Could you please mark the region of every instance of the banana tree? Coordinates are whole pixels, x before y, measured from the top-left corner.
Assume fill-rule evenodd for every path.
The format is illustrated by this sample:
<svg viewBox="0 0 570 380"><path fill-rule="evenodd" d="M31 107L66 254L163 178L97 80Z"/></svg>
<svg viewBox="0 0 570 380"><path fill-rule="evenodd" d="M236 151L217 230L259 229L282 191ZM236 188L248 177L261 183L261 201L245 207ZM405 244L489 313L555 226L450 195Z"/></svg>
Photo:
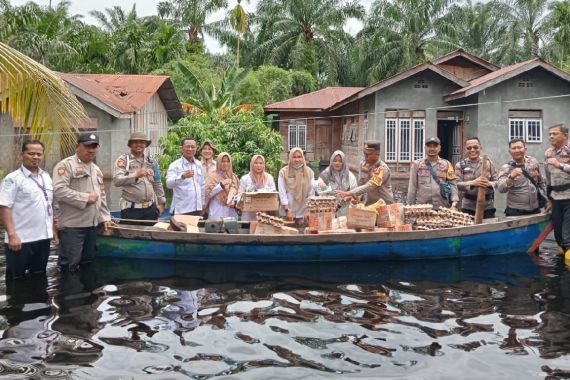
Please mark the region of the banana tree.
<svg viewBox="0 0 570 380"><path fill-rule="evenodd" d="M74 132L78 126L82 124L88 119L81 104L64 83L55 73L23 54L5 44L0 43L0 112L10 115L14 123L20 127L19 135L41 140L46 146L46 151L50 151L55 136L59 136L62 146L66 149L72 148L75 144Z"/></svg>

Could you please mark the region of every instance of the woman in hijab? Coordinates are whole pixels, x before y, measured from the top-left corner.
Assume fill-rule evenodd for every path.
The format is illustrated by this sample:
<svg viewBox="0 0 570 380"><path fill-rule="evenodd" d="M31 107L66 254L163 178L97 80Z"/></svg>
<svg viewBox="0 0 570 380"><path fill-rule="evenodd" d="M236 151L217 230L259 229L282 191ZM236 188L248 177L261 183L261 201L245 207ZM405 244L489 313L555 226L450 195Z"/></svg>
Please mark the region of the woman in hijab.
<svg viewBox="0 0 570 380"><path fill-rule="evenodd" d="M355 176L349 171L345 156L345 155L342 151L338 150L331 155L330 164L319 176L320 180L326 185L330 185L331 190L349 191L357 187L357 181ZM341 207L335 213L336 217L347 215L349 203L339 199Z"/></svg>
<svg viewBox="0 0 570 380"><path fill-rule="evenodd" d="M298 225L302 225L304 220L308 197L314 195L314 173L306 164L303 152L300 148L293 148L289 153L289 164L279 171L278 184L280 201L286 216L286 220L295 220Z"/></svg>
<svg viewBox="0 0 570 380"><path fill-rule="evenodd" d="M216 165L216 170L207 178L205 188L205 209L208 210L208 218L237 217L234 197L237 193L239 188L239 181L237 177L233 172L231 160L231 156L228 153L224 152L219 154Z"/></svg>
<svg viewBox="0 0 570 380"><path fill-rule="evenodd" d="M240 180L239 193L248 192L276 192L276 188L274 180L271 174L267 173L265 170L265 158L261 155L254 155L250 162L250 172L244 175ZM256 212L243 212L240 220L251 221L256 219Z"/></svg>

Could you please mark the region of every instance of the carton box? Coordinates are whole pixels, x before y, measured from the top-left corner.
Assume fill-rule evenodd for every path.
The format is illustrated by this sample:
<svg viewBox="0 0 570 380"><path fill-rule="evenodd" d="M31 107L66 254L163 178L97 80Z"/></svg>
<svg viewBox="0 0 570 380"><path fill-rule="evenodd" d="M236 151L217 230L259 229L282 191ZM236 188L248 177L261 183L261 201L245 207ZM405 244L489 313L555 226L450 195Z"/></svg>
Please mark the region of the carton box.
<svg viewBox="0 0 570 380"><path fill-rule="evenodd" d="M347 220L347 224L348 228L361 228L374 229L376 225L377 216L377 212L365 209L351 207L348 211Z"/></svg>
<svg viewBox="0 0 570 380"><path fill-rule="evenodd" d="M332 223L333 219L333 215L332 211L322 211L318 212L310 212L308 220L308 231L327 231L333 229Z"/></svg>
<svg viewBox="0 0 570 380"><path fill-rule="evenodd" d="M243 194L242 199L242 211L247 212L258 212L277 211L279 208L279 194L276 192L268 192L250 193L248 192Z"/></svg>

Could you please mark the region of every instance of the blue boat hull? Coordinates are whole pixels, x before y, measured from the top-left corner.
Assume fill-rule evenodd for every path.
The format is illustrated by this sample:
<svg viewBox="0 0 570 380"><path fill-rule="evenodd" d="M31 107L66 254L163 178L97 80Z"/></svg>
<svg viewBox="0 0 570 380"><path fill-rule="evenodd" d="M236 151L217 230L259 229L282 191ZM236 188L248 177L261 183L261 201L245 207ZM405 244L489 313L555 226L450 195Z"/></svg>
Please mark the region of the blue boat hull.
<svg viewBox="0 0 570 380"><path fill-rule="evenodd" d="M547 214L520 219L459 229L453 229L391 233L364 233L329 235L296 235L282 236L276 235L262 236L250 235L190 234L165 231L153 231L149 227L142 229L121 227L113 230L111 236L98 236L98 256L109 257L188 261L228 262L310 262L433 259L506 254L525 252L545 228L548 222Z"/></svg>

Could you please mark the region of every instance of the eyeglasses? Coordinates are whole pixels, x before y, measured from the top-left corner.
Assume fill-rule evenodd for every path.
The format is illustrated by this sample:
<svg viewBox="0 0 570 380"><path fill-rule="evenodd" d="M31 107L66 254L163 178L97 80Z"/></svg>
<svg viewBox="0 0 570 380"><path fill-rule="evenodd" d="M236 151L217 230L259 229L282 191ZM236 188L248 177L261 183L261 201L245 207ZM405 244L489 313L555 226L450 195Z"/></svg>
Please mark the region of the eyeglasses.
<svg viewBox="0 0 570 380"><path fill-rule="evenodd" d="M470 146L465 148L467 150L477 150L481 149L477 146Z"/></svg>

